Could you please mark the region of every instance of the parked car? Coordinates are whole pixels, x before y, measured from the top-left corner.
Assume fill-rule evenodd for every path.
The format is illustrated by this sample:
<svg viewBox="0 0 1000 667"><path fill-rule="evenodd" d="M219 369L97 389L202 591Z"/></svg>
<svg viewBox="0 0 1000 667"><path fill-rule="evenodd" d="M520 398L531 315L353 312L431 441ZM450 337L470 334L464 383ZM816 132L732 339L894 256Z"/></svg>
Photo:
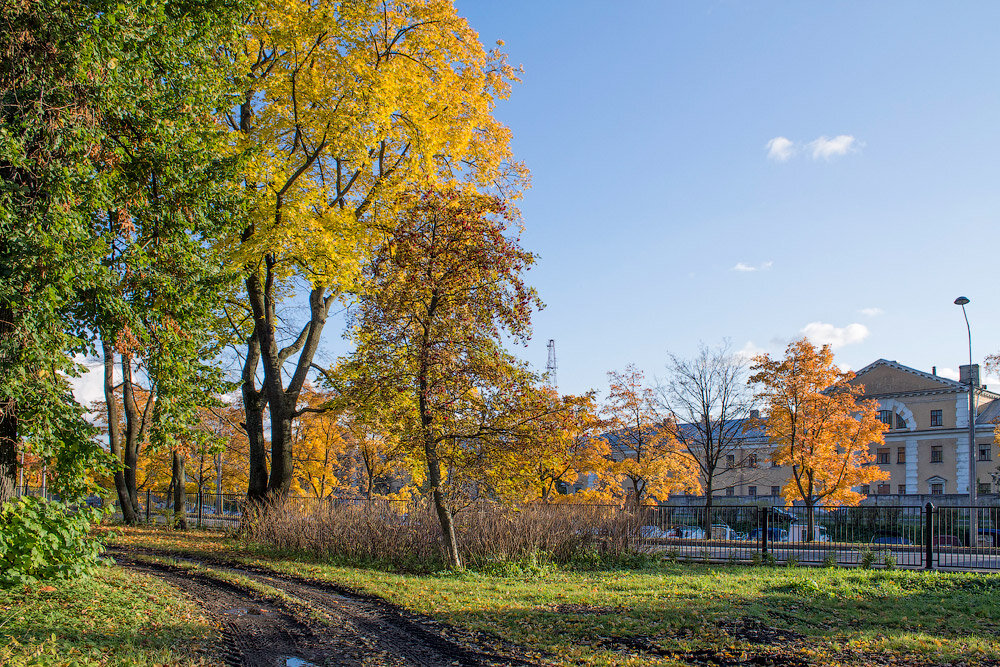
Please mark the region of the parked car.
<svg viewBox="0 0 1000 667"><path fill-rule="evenodd" d="M667 531L665 536L667 537L685 539L705 539L705 530L696 526L675 526Z"/></svg>
<svg viewBox="0 0 1000 667"><path fill-rule="evenodd" d="M640 528L639 534L643 538L662 538L667 537L667 533L660 529L659 527L651 525L645 525Z"/></svg>
<svg viewBox="0 0 1000 667"><path fill-rule="evenodd" d="M781 528L772 527L767 529L768 542L784 542L788 541L788 530ZM761 540L764 533L763 529L757 528L750 532L749 539L753 541L757 541Z"/></svg>
<svg viewBox="0 0 1000 667"><path fill-rule="evenodd" d="M799 518L794 514L784 509L777 507L769 507L769 514L773 519L784 520L794 523Z"/></svg>
<svg viewBox="0 0 1000 667"><path fill-rule="evenodd" d="M734 540L738 539L737 534L738 533L726 524L723 523L711 524L711 539L724 540Z"/></svg>
<svg viewBox="0 0 1000 667"><path fill-rule="evenodd" d="M932 544L935 546L942 546L959 547L963 546L962 542L957 536L951 535L935 535L932 539Z"/></svg>
<svg viewBox="0 0 1000 667"><path fill-rule="evenodd" d="M803 542L807 541L808 535L808 524L792 524L788 526L788 541L799 542ZM813 534L813 542L829 542L830 538L826 530L826 526L814 525Z"/></svg>
<svg viewBox="0 0 1000 667"><path fill-rule="evenodd" d="M871 544L876 545L911 545L914 543L907 538L896 535L879 535L872 538Z"/></svg>
<svg viewBox="0 0 1000 667"><path fill-rule="evenodd" d="M994 528L979 528L978 535L977 546L995 547L1000 546L1000 529Z"/></svg>

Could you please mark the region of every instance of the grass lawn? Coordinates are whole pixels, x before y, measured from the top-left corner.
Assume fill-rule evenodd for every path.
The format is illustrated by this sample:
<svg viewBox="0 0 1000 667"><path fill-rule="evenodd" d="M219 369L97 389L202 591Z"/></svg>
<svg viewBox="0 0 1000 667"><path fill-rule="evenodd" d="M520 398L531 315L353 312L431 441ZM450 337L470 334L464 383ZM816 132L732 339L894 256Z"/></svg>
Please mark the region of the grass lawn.
<svg viewBox="0 0 1000 667"><path fill-rule="evenodd" d="M99 568L93 580L78 582L53 582L47 585L0 590L0 665L10 666L33 665L194 665L219 663L197 653L214 638L214 630L191 602L181 597L170 587L155 579L108 566Z"/></svg>
<svg viewBox="0 0 1000 667"><path fill-rule="evenodd" d="M339 583L360 591L373 593L407 608L453 624L491 632L548 653L553 663L578 665L687 664L709 655L720 660L750 655L772 655L777 664L857 665L974 663L1000 659L1000 575L933 573L906 571L706 565L664 563L642 569L554 570L500 576L476 573L412 575L332 565L251 547L217 533L193 532L181 535L154 529L117 530L112 543L202 554Z"/></svg>

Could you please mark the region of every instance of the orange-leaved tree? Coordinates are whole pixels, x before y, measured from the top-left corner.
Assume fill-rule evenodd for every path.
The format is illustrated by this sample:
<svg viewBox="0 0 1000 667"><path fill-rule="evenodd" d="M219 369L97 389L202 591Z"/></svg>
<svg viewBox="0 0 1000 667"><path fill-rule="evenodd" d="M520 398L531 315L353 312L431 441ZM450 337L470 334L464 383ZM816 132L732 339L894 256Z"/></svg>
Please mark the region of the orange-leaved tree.
<svg viewBox="0 0 1000 667"><path fill-rule="evenodd" d="M888 478L888 473L875 466L870 446L883 443L885 426L877 417L877 402L860 399L864 388L850 383L854 373L840 371L834 364L833 354L828 344L819 349L804 338L789 344L782 359L773 359L767 354L755 357L750 382L755 384L767 410L764 428L776 448L771 456L776 464L790 467L793 475L782 491L787 501L802 500L807 509L807 541L814 540L814 508L821 504L857 505L865 496L851 488Z"/></svg>
<svg viewBox="0 0 1000 667"><path fill-rule="evenodd" d="M644 386L644 374L630 364L623 372L609 371L609 395L604 410L604 415L613 430L606 435L615 463L611 470L626 486L626 492L631 503L638 507L649 501L666 499L671 492L692 490L698 486L697 473L694 462L684 454L678 442L671 434L672 429L665 427L657 409L656 396L651 388Z"/></svg>

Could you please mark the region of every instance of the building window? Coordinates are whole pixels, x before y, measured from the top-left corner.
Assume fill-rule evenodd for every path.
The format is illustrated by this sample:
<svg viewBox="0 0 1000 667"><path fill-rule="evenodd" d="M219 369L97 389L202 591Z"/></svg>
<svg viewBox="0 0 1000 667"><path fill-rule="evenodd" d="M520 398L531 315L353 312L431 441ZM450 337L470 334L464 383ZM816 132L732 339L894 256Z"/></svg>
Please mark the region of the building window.
<svg viewBox="0 0 1000 667"><path fill-rule="evenodd" d="M730 486L726 488L726 496L734 496L735 492L734 488Z"/></svg>
<svg viewBox="0 0 1000 667"><path fill-rule="evenodd" d="M780 487L778 486L771 486L770 488L771 490L770 495L773 496L778 496L780 493Z"/></svg>
<svg viewBox="0 0 1000 667"><path fill-rule="evenodd" d="M890 410L880 410L878 414L878 419L891 428L892 426L892 422L893 412Z"/></svg>
<svg viewBox="0 0 1000 667"><path fill-rule="evenodd" d="M898 495L906 495L906 486L905 484L902 484L898 485Z"/></svg>
<svg viewBox="0 0 1000 667"><path fill-rule="evenodd" d="M930 486L930 491L931 495L942 495L944 492L944 487L943 483L931 483Z"/></svg>
<svg viewBox="0 0 1000 667"><path fill-rule="evenodd" d="M887 495L891 493L889 484L879 484L877 488L877 495Z"/></svg>
<svg viewBox="0 0 1000 667"><path fill-rule="evenodd" d="M939 463L943 462L943 450L942 446L931 446L931 463Z"/></svg>
<svg viewBox="0 0 1000 667"><path fill-rule="evenodd" d="M906 429L907 427L906 422L901 415L897 413L895 416L895 429Z"/></svg>
<svg viewBox="0 0 1000 667"><path fill-rule="evenodd" d="M726 467L729 468L734 468L735 466L735 455L731 454L730 454L726 456Z"/></svg>
<svg viewBox="0 0 1000 667"><path fill-rule="evenodd" d="M877 452L877 464L888 464L890 461L890 456L889 449L885 448L880 448Z"/></svg>
<svg viewBox="0 0 1000 667"><path fill-rule="evenodd" d="M978 482L977 486L978 494L991 494L991 483L987 482Z"/></svg>
<svg viewBox="0 0 1000 667"><path fill-rule="evenodd" d="M942 416L943 414L942 410L931 410L930 421L930 426L942 426L943 422Z"/></svg>
<svg viewBox="0 0 1000 667"><path fill-rule="evenodd" d="M870 493L870 486L866 484L867 485L862 485L860 488L860 493L864 495L869 495Z"/></svg>
<svg viewBox="0 0 1000 667"><path fill-rule="evenodd" d="M758 468L757 455L755 454L749 454L746 459L747 467L752 468Z"/></svg>
<svg viewBox="0 0 1000 667"><path fill-rule="evenodd" d="M898 447L897 450L897 464L905 464L906 460L906 451L905 447Z"/></svg>
<svg viewBox="0 0 1000 667"><path fill-rule="evenodd" d="M772 468L776 468L780 467L780 464L772 458L770 462L770 467Z"/></svg>
<svg viewBox="0 0 1000 667"><path fill-rule="evenodd" d="M979 447L978 461L991 461L991 444L980 444Z"/></svg>
<svg viewBox="0 0 1000 667"><path fill-rule="evenodd" d="M748 496L752 497L756 497L757 495L757 487L755 486L749 486L748 489Z"/></svg>

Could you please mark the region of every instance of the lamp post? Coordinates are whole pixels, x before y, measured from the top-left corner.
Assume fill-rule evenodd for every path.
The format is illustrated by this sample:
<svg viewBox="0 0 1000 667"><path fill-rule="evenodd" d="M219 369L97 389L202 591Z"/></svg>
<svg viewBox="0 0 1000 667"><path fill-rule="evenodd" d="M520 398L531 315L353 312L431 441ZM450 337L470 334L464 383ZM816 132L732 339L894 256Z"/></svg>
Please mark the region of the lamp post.
<svg viewBox="0 0 1000 667"><path fill-rule="evenodd" d="M976 416L975 397L975 378L973 372L971 338L971 329L965 307L970 301L967 297L961 296L954 300L954 304L961 306L967 327L969 347L969 370L968 374L969 392L969 497L970 508L974 508L977 502L976 456L975 447L975 420ZM970 546L974 546L978 538L977 533L977 528L974 509L970 509Z"/></svg>

